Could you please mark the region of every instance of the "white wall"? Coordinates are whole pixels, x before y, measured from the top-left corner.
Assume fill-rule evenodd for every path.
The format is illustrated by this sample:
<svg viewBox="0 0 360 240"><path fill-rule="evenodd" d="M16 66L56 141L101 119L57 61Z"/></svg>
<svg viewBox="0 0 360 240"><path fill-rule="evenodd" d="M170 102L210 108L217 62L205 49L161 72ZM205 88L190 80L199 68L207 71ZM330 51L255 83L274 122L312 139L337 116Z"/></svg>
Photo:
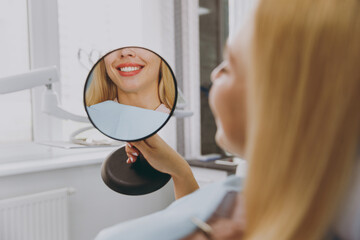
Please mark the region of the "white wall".
<svg viewBox="0 0 360 240"><path fill-rule="evenodd" d="M141 196L128 196L117 193L108 188L103 182L100 175L100 164L96 164L86 166L49 171L3 177L0 178L0 199L4 199L12 197L36 193L64 187L75 187L76 193L69 196L70 218L70 240L86 240L93 239L100 230L120 222L146 215L164 208L170 204L174 199L172 180L161 189L153 193Z"/></svg>

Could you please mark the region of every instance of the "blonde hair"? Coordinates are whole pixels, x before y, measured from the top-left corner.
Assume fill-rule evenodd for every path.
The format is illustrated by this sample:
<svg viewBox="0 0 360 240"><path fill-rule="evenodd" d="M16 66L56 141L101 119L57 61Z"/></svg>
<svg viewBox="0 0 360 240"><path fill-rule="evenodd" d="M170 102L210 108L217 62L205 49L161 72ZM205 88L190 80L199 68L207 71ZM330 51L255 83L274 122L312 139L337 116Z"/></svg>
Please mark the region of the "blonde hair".
<svg viewBox="0 0 360 240"><path fill-rule="evenodd" d="M85 102L87 106L89 106L105 101L110 100L114 100L117 96L117 87L110 78L107 74L105 66L104 59L100 60L94 68L92 80L86 91L85 98ZM173 108L175 99L175 86L173 76L170 69L166 63L162 59L161 61L159 73L159 81L158 85L160 102L166 106L170 110Z"/></svg>
<svg viewBox="0 0 360 240"><path fill-rule="evenodd" d="M259 239L276 240L280 239L303 240L322 239L330 229L349 182L355 162L360 133L360 13L360 2L356 0L262 0L259 5L255 17L249 82L249 105L246 157L250 163L244 191L246 202L246 230L245 239Z"/></svg>

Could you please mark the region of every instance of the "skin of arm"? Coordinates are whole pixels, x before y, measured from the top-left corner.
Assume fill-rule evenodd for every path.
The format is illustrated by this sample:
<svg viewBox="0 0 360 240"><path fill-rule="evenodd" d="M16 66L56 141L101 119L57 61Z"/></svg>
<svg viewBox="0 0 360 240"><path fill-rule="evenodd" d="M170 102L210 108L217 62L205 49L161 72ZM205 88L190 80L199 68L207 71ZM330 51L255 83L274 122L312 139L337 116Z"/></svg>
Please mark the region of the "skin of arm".
<svg viewBox="0 0 360 240"><path fill-rule="evenodd" d="M181 174L177 175L172 175L173 180L174 184L174 189L175 199L178 199L188 194L193 192L198 189L199 189L199 186L195 179L191 170L190 166L186 163L187 165L184 169Z"/></svg>
<svg viewBox="0 0 360 240"><path fill-rule="evenodd" d="M136 161L136 157L140 154L142 154L152 167L156 169L161 172L169 174L173 178L175 198L178 199L197 190L199 187L194 177L191 169L189 165L184 158L173 149L159 136L157 134L153 135L153 136L141 141L127 143L125 148L128 158L127 163L132 163Z"/></svg>

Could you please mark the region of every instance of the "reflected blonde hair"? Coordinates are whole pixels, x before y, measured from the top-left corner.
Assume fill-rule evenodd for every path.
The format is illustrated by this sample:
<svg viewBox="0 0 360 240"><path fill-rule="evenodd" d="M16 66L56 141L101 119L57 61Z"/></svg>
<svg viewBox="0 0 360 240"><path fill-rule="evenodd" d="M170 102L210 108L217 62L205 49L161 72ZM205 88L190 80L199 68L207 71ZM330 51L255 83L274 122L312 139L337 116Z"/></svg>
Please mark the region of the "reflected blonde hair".
<svg viewBox="0 0 360 240"><path fill-rule="evenodd" d="M309 240L322 239L330 229L349 182L355 162L360 133L360 0L261 0L256 13L252 45L252 61L249 79L249 105L246 157L249 161L249 169L244 191L246 202L246 230L245 239L290 240Z"/></svg>
<svg viewBox="0 0 360 240"><path fill-rule="evenodd" d="M117 96L117 86L113 82L108 75L106 71L104 59L100 60L94 68L92 80L86 91L85 98L86 105L89 106L105 101L110 100L114 100ZM162 59L161 61L159 73L159 81L158 85L160 102L166 106L170 110L173 108L175 99L175 86L173 76L169 68L165 62Z"/></svg>

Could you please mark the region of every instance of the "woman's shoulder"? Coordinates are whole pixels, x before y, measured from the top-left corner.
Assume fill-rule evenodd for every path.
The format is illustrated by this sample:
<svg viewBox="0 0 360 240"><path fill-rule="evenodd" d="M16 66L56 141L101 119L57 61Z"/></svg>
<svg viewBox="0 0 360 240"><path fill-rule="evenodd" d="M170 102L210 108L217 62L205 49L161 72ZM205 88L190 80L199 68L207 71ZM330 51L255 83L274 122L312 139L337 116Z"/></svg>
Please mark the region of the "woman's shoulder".
<svg viewBox="0 0 360 240"><path fill-rule="evenodd" d="M243 235L244 231L245 221L245 216L243 195L239 192L232 191L227 193L215 211L209 219L204 223L198 223L198 229L190 234L181 240L190 240L213 239L221 239L225 240L229 239L241 239Z"/></svg>
<svg viewBox="0 0 360 240"><path fill-rule="evenodd" d="M207 185L190 194L175 201L164 210L130 221L113 226L102 231L95 240L108 240L119 239L120 236L127 236L127 239L180 239L190 234L196 230L197 226L192 221L193 216L202 221L207 221L213 214L228 192L233 191L239 192L242 188L242 179L235 176L230 176L223 181ZM137 231L139 226L142 226L142 231Z"/></svg>

